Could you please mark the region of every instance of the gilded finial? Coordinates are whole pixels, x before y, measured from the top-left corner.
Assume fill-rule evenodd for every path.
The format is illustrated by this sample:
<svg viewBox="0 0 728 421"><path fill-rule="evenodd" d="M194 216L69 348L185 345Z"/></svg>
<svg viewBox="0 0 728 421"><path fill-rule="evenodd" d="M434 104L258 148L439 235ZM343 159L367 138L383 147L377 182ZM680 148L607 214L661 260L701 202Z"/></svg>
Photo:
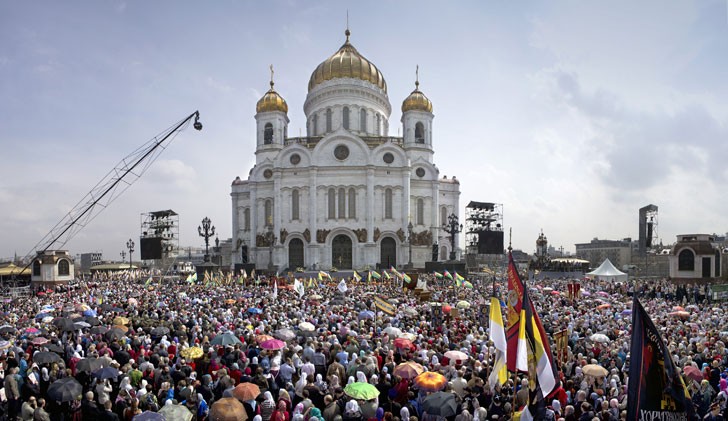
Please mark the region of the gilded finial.
<svg viewBox="0 0 728 421"><path fill-rule="evenodd" d="M274 75L274 71L272 63L269 67L270 69L270 85L272 90L274 86L274 81L273 79Z"/></svg>
<svg viewBox="0 0 728 421"><path fill-rule="evenodd" d="M416 80L415 85L417 90L419 86L419 65L416 65Z"/></svg>
<svg viewBox="0 0 728 421"><path fill-rule="evenodd" d="M349 38L351 33L349 29L349 13L347 8L346 19L346 28L345 33L346 39L346 43L349 43Z"/></svg>

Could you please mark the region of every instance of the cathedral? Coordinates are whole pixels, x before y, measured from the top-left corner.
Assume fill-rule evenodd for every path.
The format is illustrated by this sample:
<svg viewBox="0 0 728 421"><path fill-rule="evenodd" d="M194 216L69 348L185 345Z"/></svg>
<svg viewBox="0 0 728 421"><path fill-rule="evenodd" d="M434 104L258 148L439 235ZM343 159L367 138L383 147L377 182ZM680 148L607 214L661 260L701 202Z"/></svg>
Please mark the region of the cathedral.
<svg viewBox="0 0 728 421"><path fill-rule="evenodd" d="M257 268L279 271L314 270L360 270L395 267L423 268L426 261L447 259L450 249L449 235L442 229L449 215L459 213L459 181L454 177L441 176L434 162L433 105L419 88L419 81L415 80L415 89L402 102L401 111L402 137L389 136L389 120L392 110L387 91L387 84L381 71L352 45L348 28L345 42L335 53L317 66L310 76L307 96L303 106L306 119L306 137L289 137L288 104L275 88L271 77L270 88L256 104L256 162L245 180L237 176L231 186L233 264L254 263Z"/></svg>

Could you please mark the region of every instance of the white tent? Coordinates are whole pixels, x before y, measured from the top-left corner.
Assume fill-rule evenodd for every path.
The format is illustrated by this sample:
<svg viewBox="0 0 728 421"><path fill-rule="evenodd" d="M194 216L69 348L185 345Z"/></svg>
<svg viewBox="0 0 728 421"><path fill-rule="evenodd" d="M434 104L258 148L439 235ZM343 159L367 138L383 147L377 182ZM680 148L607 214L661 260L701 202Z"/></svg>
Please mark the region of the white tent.
<svg viewBox="0 0 728 421"><path fill-rule="evenodd" d="M593 271L586 274L586 276L592 279L604 280L614 282L616 281L621 282L627 282L628 275L623 272L619 270L613 265L609 259L606 259L598 268Z"/></svg>

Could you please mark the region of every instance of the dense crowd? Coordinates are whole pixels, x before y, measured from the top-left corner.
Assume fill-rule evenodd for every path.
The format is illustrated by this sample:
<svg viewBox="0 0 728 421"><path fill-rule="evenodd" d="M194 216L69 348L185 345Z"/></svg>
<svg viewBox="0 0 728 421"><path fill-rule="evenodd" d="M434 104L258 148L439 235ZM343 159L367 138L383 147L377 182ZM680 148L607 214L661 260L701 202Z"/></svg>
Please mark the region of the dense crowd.
<svg viewBox="0 0 728 421"><path fill-rule="evenodd" d="M528 401L528 379L521 374L500 385L490 381L495 350L488 336L488 306L494 282L472 278L473 289L425 275L431 296L426 299L392 280L374 283L347 281L346 293L338 289L338 280L307 285L303 293L265 281L214 285L189 284L186 280L145 282L120 275L94 284L84 283L72 291L53 291L2 303L0 335L3 416L12 420L112 420L161 419L174 420L245 419L257 421L456 421L512 420ZM638 281L636 285L622 285L585 279L579 280L581 295L571 300L566 291L572 280L554 279L526 283L549 337L566 330L569 346L562 350L552 341L552 350L559 351L560 386L545 399L546 419L615 421L626 418L632 291L636 292L662 335L691 392L700 419L721 420L726 413L728 353L728 319L722 303L712 303L695 288L678 287L666 281ZM393 317L376 308L376 296L387 298L396 310ZM445 304L434 319L430 302ZM497 284L496 292L505 296L506 284Z"/></svg>

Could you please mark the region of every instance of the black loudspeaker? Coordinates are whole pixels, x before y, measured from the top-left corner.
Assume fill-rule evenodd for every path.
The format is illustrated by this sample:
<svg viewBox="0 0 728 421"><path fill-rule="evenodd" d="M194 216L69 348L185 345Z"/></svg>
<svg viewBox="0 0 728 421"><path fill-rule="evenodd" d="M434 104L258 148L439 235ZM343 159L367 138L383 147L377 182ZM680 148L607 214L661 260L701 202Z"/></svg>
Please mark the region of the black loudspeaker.
<svg viewBox="0 0 728 421"><path fill-rule="evenodd" d="M479 232L478 241L478 254L503 254L504 250L504 233L501 231L483 231Z"/></svg>
<svg viewBox="0 0 728 421"><path fill-rule="evenodd" d="M241 248L241 257L243 265L248 263L248 246L246 245L242 245Z"/></svg>
<svg viewBox="0 0 728 421"><path fill-rule="evenodd" d="M162 238L158 237L154 237L150 238L140 238L140 251L142 260L154 260L162 258Z"/></svg>
<svg viewBox="0 0 728 421"><path fill-rule="evenodd" d="M648 248L652 247L653 226L653 222L648 222L647 225L646 245Z"/></svg>

